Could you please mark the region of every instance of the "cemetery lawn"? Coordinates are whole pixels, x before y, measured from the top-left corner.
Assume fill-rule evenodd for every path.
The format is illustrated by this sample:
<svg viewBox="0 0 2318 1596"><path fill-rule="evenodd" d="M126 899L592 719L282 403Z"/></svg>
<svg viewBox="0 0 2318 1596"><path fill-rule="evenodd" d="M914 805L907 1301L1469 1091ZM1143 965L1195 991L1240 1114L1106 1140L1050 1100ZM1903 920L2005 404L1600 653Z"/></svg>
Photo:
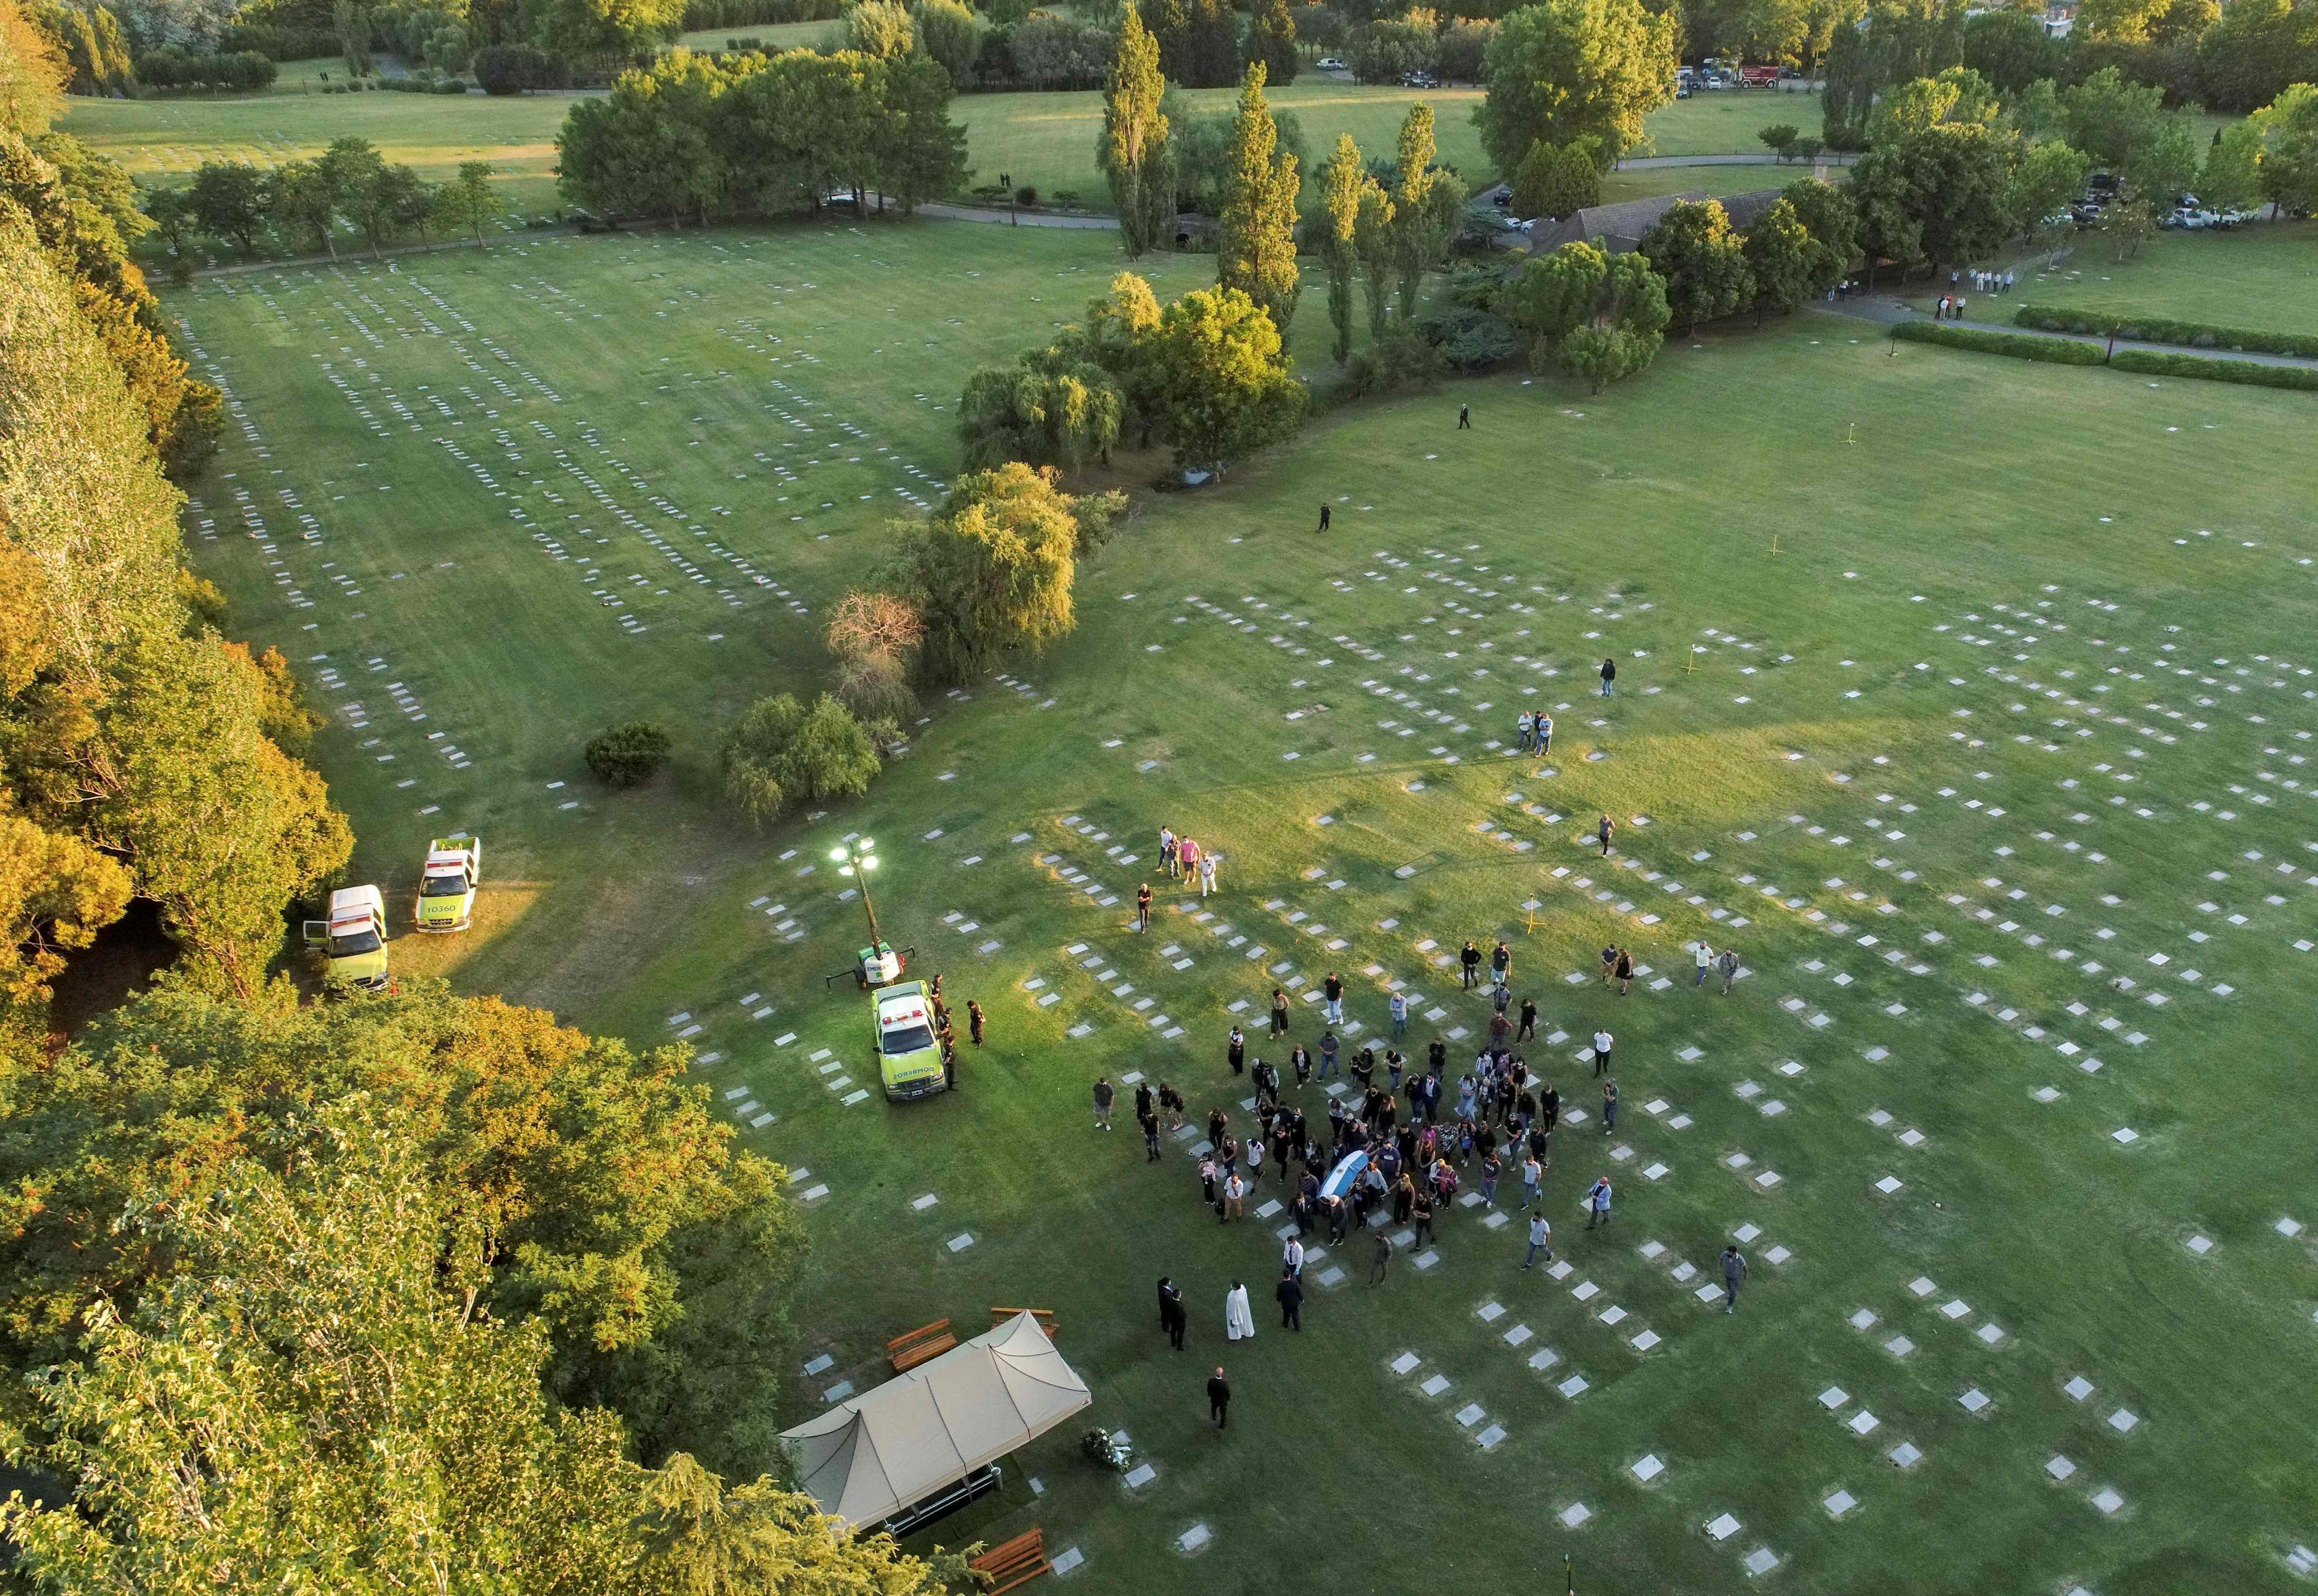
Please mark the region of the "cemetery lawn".
<svg viewBox="0 0 2318 1596"><path fill-rule="evenodd" d="M1133 1492L1081 1461L1072 1424L1027 1450L1006 1492L934 1532L997 1540L1032 1526L1138 1591L1547 1579L1566 1550L1587 1591L1737 1588L1759 1551L1794 1590L2287 1591L2318 1525L2311 1247L2297 988L2314 950L2312 534L2305 397L1903 348L1835 316L1674 343L1649 375L1603 396L1515 372L1343 411L1208 492L1155 497L1080 578L1078 632L1049 656L930 706L917 743L864 800L751 838L714 808L713 729L754 694L817 682L819 612L876 564L880 521L957 467L947 409L965 372L1074 316L1117 263L1086 235L931 223L540 241L478 256L216 279L170 298L266 447L236 437L188 536L255 642L281 644L336 716L317 753L400 917L427 836L472 825L488 844L476 931L394 943L398 971L435 971L646 1044L681 1037L749 1144L791 1166L814 1240L795 1411L885 1377L885 1340L941 1316L971 1333L993 1305L1054 1308L1064 1349L1156 1475ZM1311 1265L1303 1336L1276 1329L1274 1217L1224 1227L1200 1209L1187 1140L1146 1165L1124 1078L1137 1071L1246 1120L1221 1044L1282 982L1300 998L1336 968L1367 1040L1398 981L1462 1072L1487 1014L1435 960L1505 935L1546 1036L1522 1049L1566 1094L1546 1195L1568 1278L1520 1269L1523 1229L1457 1206L1370 1291L1366 1237ZM955 1095L900 1107L876 1097L862 998L824 982L864 937L825 854L849 833L877 838L880 925L992 1022ZM577 751L603 722L650 713L678 731L677 764L637 794L596 789ZM1203 909L1153 874L1162 821L1221 855L1221 892ZM1580 1045L1611 1027L1622 1114L1607 1139ZM1703 935L1746 961L1734 994L1693 990L1685 943ZM1735 1318L1698 1298L1734 1233L1753 1268ZM1190 1293L1191 1350L1167 1350L1150 1294L1163 1272ZM1555 713L1550 757L1503 754L1521 705ZM1199 1385L1221 1361L1237 1390L1229 1431L1206 1429ZM1618 1182L1613 1228L1586 1235L1579 1197L1597 1173ZM1649 969L1622 999L1593 975L1608 939ZM1246 1280L1261 1333L1226 1349L1222 1295ZM1090 1127L1095 1073L1122 1084L1116 1131ZM1150 934L1128 928L1135 883L1164 888ZM1205 279L1197 258L1155 262L1163 296ZM1316 288L1296 326L1307 365L1326 331ZM247 535L234 491L253 493L275 552ZM558 450L660 542L608 515ZM1621 825L1608 862L1586 839L1601 811Z"/></svg>
<svg viewBox="0 0 2318 1596"><path fill-rule="evenodd" d="M2160 231L2129 262L2116 263L2097 239L2089 239L2054 270L2043 273L2023 273L2012 297L2015 302L2126 310L2232 327L2318 336L2318 221L2248 223L2229 230Z"/></svg>

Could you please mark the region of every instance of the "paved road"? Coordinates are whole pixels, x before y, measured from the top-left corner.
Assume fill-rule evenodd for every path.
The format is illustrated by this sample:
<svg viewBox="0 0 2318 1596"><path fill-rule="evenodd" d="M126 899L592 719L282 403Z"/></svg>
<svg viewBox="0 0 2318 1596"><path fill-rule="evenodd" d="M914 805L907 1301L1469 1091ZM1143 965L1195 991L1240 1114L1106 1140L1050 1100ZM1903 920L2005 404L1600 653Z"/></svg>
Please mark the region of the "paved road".
<svg viewBox="0 0 2318 1596"><path fill-rule="evenodd" d="M1116 218L1029 213L941 202L921 202L916 209L919 215L975 222L1087 230L1117 230L1119 225Z"/></svg>
<svg viewBox="0 0 2318 1596"><path fill-rule="evenodd" d="M2162 354L2184 354L2202 358L2318 371L2318 360L2262 352L2242 352L2121 338L2115 341L2116 349L2139 349ZM1817 303L1815 309L1888 327L1902 322L1928 320L1905 303L1880 296ZM1954 324L1979 330L2107 346L2110 341L2103 335L2061 332L1969 319Z"/></svg>

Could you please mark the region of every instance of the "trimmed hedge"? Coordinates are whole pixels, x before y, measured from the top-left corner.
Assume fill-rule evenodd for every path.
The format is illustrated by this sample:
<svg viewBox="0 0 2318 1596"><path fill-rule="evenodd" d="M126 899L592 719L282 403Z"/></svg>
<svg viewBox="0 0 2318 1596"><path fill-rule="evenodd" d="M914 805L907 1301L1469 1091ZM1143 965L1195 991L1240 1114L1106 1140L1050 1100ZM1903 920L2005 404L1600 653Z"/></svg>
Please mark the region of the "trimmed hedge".
<svg viewBox="0 0 2318 1596"><path fill-rule="evenodd" d="M2120 349L2110 363L2116 369L2140 373L2313 391L2318 391L2318 370L2215 359L2140 349Z"/></svg>
<svg viewBox="0 0 2318 1596"><path fill-rule="evenodd" d="M566 76L562 65L540 51L527 47L495 46L477 51L471 63L474 77L486 93L494 96L516 94L530 90L566 87Z"/></svg>
<svg viewBox="0 0 2318 1596"><path fill-rule="evenodd" d="M148 89L166 92L188 90L245 93L261 91L275 82L279 69L274 59L259 52L194 53L172 46L135 58L134 69L139 81Z"/></svg>
<svg viewBox="0 0 2318 1596"><path fill-rule="evenodd" d="M2060 339L2005 333L1916 319L1896 325L1891 335L1899 340L1935 344L2020 359L2077 365L2103 364L2103 350L2099 345Z"/></svg>
<svg viewBox="0 0 2318 1596"><path fill-rule="evenodd" d="M2015 325L2045 330L2107 335L2113 331L2118 336L2137 341L2172 344L2198 348L2212 348L2318 357L2318 336L2179 320L2121 309L2097 307L2065 308L2022 305L2014 315Z"/></svg>

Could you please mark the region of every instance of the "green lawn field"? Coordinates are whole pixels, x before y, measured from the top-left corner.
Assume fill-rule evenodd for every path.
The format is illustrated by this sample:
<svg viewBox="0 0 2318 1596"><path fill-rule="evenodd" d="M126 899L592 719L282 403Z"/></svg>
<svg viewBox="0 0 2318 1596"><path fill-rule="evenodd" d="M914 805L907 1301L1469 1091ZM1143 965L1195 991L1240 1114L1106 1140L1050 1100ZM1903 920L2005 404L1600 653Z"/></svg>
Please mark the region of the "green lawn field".
<svg viewBox="0 0 2318 1596"><path fill-rule="evenodd" d="M750 695L818 678L817 612L878 559L879 525L956 468L946 406L964 372L1071 316L1115 265L1104 237L930 222L544 241L462 257L215 279L169 298L247 424L191 517L196 562L229 590L242 632L289 652L334 718L317 755L399 911L428 833L482 831L488 884L466 937L397 940L395 959L648 1042L680 1036L750 1143L788 1164L815 1240L795 1411L884 1377L883 1341L938 1316L974 1328L993 1304L1054 1308L1064 1349L1155 1473L1131 1488L1088 1468L1068 1428L1028 1449L1006 1492L937 1532L999 1539L1036 1523L1103 1580L1152 1591L1549 1581L1566 1552L1589 1592L1738 1589L1756 1566L1792 1590L2287 1591L2318 1527L2318 1333L2296 999L2313 943L2313 579L2307 398L1887 345L1834 316L1675 343L1649 374L1603 397L1514 373L1343 411L1208 493L1154 498L1079 579L1077 633L1050 655L930 704L913 748L863 801L750 838L714 803L712 729ZM1371 1290L1365 1237L1313 1263L1303 1334L1274 1329L1275 1214L1224 1227L1200 1207L1186 1143L1092 1128L1090 1082L1164 1078L1245 1123L1222 1033L1339 969L1364 1041L1398 984L1463 1071L1487 1013L1439 964L1454 946L1504 936L1545 1033L1522 1051L1567 1094L1546 1198L1567 1269L1521 1269L1523 1224L1458 1206ZM860 997L826 984L863 936L826 849L876 838L880 922L992 1021L956 1095L896 1107L875 1096ZM635 713L672 724L679 758L652 788L606 795L578 761L588 731ZM1222 856L1220 892L1203 905L1155 874L1163 821ZM1610 1027L1623 1115L1607 1137L1580 1045ZM1744 957L1733 995L1692 987L1686 945L1702 937ZM1166 1350L1150 1295L1162 1272L1190 1289L1191 1350ZM1701 1298L1734 1236L1753 1269L1735 1318ZM1235 1277L1257 1296L1257 1340L1226 1346L1221 1297ZM1200 1381L1220 1361L1239 1392L1228 1433L1205 1428ZM1506 752L1521 705L1555 713L1550 755ZM1619 1188L1613 1228L1585 1234L1579 1195L1603 1172ZM1648 967L1623 998L1593 977L1605 940ZM1163 294L1200 281L1203 260L1158 262ZM1127 906L1148 877L1161 912L1138 936ZM1587 840L1602 812L1621 826L1607 861Z"/></svg>
<svg viewBox="0 0 2318 1596"><path fill-rule="evenodd" d="M2318 335L2318 221L2247 224L2229 230L2162 231L2149 240L2131 261L2117 263L2098 239L2089 239L2050 272L2022 275L2013 296L2019 302L2124 309L2231 327Z"/></svg>
<svg viewBox="0 0 2318 1596"><path fill-rule="evenodd" d="M842 23L832 20L827 21L716 28L687 31L679 36L678 43L697 51L723 52L732 39L755 40L768 51L800 49L819 49Z"/></svg>
<svg viewBox="0 0 2318 1596"><path fill-rule="evenodd" d="M134 101L71 100L67 130L123 163L142 181L182 181L206 159L240 158L267 166L317 154L336 138L353 133L372 139L390 161L410 164L431 181L448 178L463 160L489 159L517 217L554 214L563 208L554 183L554 139L572 100L571 94L444 97L382 93L340 95L312 94L320 72L343 67L323 60L295 64L274 94L249 96ZM994 181L1002 171L1046 193L1074 191L1092 208L1108 209L1108 193L1092 162L1102 96L1088 93L965 95L954 102L954 118L967 130L975 183ZM1469 115L1482 96L1471 90L1411 91L1329 84L1307 74L1303 82L1272 94L1274 106L1298 114L1316 161L1347 130L1371 154L1389 155L1408 104L1420 98L1434 105L1442 157L1478 185L1493 180ZM1678 102L1657 114L1649 124L1660 154L1756 152L1755 129L1769 121L1770 94L1748 94ZM789 46L815 42L831 23L805 23L745 31ZM1637 173L1608 180L1617 197L1667 191L1641 185L1675 180ZM1694 184L1719 193L1728 178L1702 167ZM1234 91L1192 91L1199 103L1227 106ZM700 41L717 47L732 33L711 30Z"/></svg>

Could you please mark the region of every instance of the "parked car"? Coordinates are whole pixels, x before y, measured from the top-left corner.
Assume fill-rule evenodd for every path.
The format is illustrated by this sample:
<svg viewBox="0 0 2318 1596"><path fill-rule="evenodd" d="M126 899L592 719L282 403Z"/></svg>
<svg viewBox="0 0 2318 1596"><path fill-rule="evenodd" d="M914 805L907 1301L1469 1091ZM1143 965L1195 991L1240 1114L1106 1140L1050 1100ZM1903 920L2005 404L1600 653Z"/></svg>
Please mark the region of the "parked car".
<svg viewBox="0 0 2318 1596"><path fill-rule="evenodd" d="M1317 69L1326 71L1343 71L1349 70L1347 65L1343 59L1333 57L1321 58L1317 63Z"/></svg>
<svg viewBox="0 0 2318 1596"><path fill-rule="evenodd" d="M1405 87L1424 89L1438 88L1438 81L1433 75L1420 71L1413 71L1401 75L1400 85Z"/></svg>

